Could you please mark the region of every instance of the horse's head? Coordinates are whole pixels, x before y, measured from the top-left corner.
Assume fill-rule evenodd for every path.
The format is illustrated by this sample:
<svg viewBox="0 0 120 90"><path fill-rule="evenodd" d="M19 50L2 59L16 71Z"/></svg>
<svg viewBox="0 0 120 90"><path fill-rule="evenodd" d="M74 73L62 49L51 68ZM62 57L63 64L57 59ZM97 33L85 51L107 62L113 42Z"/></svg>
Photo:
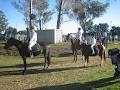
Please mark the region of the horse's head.
<svg viewBox="0 0 120 90"><path fill-rule="evenodd" d="M73 34L69 34L66 36L66 40L69 41L76 38L74 37L76 36L71 35Z"/></svg>
<svg viewBox="0 0 120 90"><path fill-rule="evenodd" d="M13 38L12 38L8 39L8 40L5 44L4 49L6 49L10 48L13 44L15 39Z"/></svg>
<svg viewBox="0 0 120 90"><path fill-rule="evenodd" d="M66 35L66 40L69 41L70 39L70 34Z"/></svg>

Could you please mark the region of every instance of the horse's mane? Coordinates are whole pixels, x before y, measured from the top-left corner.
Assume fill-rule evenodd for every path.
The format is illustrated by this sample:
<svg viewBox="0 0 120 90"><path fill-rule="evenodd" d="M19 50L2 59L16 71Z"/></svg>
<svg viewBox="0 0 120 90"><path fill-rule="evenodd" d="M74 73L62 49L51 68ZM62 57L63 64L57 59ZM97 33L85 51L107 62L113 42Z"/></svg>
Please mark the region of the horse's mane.
<svg viewBox="0 0 120 90"><path fill-rule="evenodd" d="M21 41L15 38L12 37L8 40L11 40L18 44L20 44L24 46L28 46L28 43L26 42Z"/></svg>

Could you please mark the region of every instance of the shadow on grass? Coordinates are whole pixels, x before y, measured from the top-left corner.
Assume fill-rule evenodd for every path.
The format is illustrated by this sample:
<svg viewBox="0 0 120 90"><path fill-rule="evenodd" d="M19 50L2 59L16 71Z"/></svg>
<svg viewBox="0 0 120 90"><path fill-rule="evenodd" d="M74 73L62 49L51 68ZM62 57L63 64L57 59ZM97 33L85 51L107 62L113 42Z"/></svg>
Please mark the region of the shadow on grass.
<svg viewBox="0 0 120 90"><path fill-rule="evenodd" d="M17 64L19 65L11 66L0 66L0 69L5 68L23 68L25 66L22 64ZM43 66L45 64L43 63L29 63L31 64L27 64L27 67L39 66Z"/></svg>
<svg viewBox="0 0 120 90"><path fill-rule="evenodd" d="M65 57L72 56L74 54L70 52L62 52L64 53L60 53L59 56L61 57Z"/></svg>
<svg viewBox="0 0 120 90"><path fill-rule="evenodd" d="M28 69L25 74L28 75L33 74L46 73L57 72L69 70L72 70L86 68L83 66L79 67L73 67L61 68L49 69L45 70L37 69ZM15 75L22 75L22 70L18 70L14 71L4 71L0 72L0 76L4 76ZM97 67L99 65L91 65L93 66L88 66L87 68Z"/></svg>
<svg viewBox="0 0 120 90"><path fill-rule="evenodd" d="M27 90L95 90L95 88L100 88L112 85L118 83L120 83L120 80L115 79L117 78L110 77L109 78L105 78L94 81L86 82L84 84L76 83L63 85L53 86L39 87L34 88L30 89Z"/></svg>
<svg viewBox="0 0 120 90"><path fill-rule="evenodd" d="M58 55L61 57L64 57L73 56L72 50L70 51L64 51ZM77 55L81 55L81 53L78 49L77 54Z"/></svg>

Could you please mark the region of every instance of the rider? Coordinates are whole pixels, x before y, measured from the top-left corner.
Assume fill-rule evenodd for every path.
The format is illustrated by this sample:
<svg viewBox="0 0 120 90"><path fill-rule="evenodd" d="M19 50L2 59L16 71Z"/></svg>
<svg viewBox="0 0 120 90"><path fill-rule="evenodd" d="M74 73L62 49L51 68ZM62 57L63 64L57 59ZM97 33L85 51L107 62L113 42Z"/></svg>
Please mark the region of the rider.
<svg viewBox="0 0 120 90"><path fill-rule="evenodd" d="M37 42L37 33L35 31L33 26L31 26L29 33L29 46L28 47L31 52L30 56L31 55L32 57L32 48Z"/></svg>
<svg viewBox="0 0 120 90"><path fill-rule="evenodd" d="M105 31L101 33L101 40L102 44L104 44L107 38L107 31L106 33Z"/></svg>
<svg viewBox="0 0 120 90"><path fill-rule="evenodd" d="M92 32L91 37L90 35L87 41L87 43L91 45L92 53L93 54L95 54L94 48L93 48L96 44L96 40L94 34Z"/></svg>
<svg viewBox="0 0 120 90"><path fill-rule="evenodd" d="M81 44L83 32L84 31L80 28L78 28L78 32L76 33L76 37L79 41Z"/></svg>

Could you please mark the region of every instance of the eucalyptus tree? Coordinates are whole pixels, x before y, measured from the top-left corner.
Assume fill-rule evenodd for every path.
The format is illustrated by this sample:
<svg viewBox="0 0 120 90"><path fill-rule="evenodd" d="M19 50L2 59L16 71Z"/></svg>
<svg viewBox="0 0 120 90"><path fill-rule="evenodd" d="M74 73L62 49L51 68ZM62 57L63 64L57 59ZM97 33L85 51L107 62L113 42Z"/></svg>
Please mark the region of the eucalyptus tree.
<svg viewBox="0 0 120 90"><path fill-rule="evenodd" d="M14 37L14 39L17 34L17 29L13 27L9 26L6 30L5 35L5 39L9 39L10 37Z"/></svg>
<svg viewBox="0 0 120 90"><path fill-rule="evenodd" d="M51 20L51 16L53 15L53 12L47 9L49 8L48 0L33 0L33 13L37 14L36 15L36 17L37 21L36 21L39 25L39 29L42 30L45 24ZM36 24L36 26L37 26L37 25Z"/></svg>
<svg viewBox="0 0 120 90"><path fill-rule="evenodd" d="M107 9L107 8L109 5L110 4L106 2L104 3L103 3L97 0L73 0L72 5L72 9L70 13L69 14L70 18L72 18L76 20L81 26L83 29L83 30L87 30L88 28L92 27L93 23L93 21L94 19L99 17L104 14Z"/></svg>
<svg viewBox="0 0 120 90"><path fill-rule="evenodd" d="M106 2L104 3L97 0L56 0L56 8L58 12L57 27L58 28L60 28L60 24L62 23L62 18L63 14L67 14L69 17L69 18L74 20L78 22L81 27L85 30L87 30L87 29L92 27L93 23L93 21L94 19L99 17L104 14L107 9L108 5L109 7L109 2Z"/></svg>
<svg viewBox="0 0 120 90"><path fill-rule="evenodd" d="M59 29L61 24L63 20L63 16L64 14L68 14L68 13L71 7L72 1L73 0L56 0L56 8L58 16L57 17L57 24L56 28Z"/></svg>
<svg viewBox="0 0 120 90"><path fill-rule="evenodd" d="M26 24L29 26L30 18L34 18L34 23L33 24L37 26L36 24L39 23L39 27L41 28L39 28L41 31L42 26L46 23L51 19L52 12L49 10L48 9L48 0L18 0L13 2L12 1L12 5L19 11L17 12L21 12L24 16L25 18L24 19ZM30 8L30 4L32 1L32 5ZM31 16L30 13L30 12L32 12ZM30 9L31 7L31 11Z"/></svg>
<svg viewBox="0 0 120 90"><path fill-rule="evenodd" d="M6 30L8 23L5 15L3 11L0 11L0 33L4 32Z"/></svg>

